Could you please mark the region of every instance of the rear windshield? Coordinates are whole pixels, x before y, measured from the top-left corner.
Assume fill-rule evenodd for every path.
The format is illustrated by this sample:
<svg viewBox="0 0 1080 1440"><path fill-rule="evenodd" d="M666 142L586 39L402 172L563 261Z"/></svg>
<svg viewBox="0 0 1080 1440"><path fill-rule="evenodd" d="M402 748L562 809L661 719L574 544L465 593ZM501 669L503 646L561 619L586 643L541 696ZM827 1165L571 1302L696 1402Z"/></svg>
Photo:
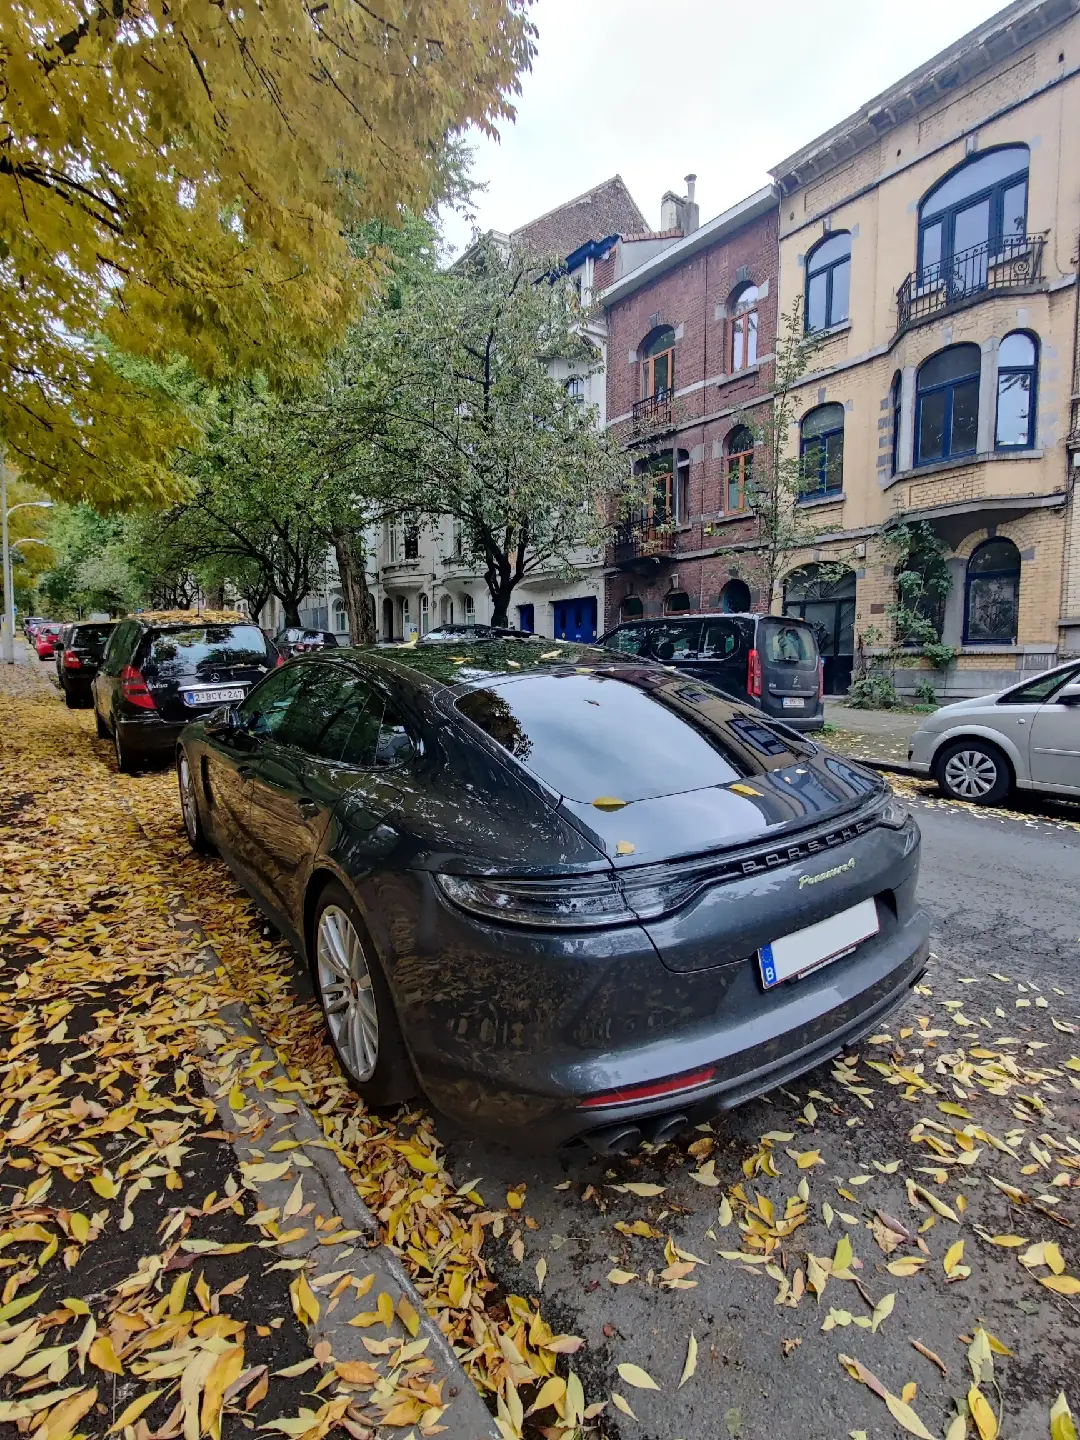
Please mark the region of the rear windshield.
<svg viewBox="0 0 1080 1440"><path fill-rule="evenodd" d="M72 643L94 649L104 649L115 626L109 625L96 625L88 624L74 627L70 638Z"/></svg>
<svg viewBox="0 0 1080 1440"><path fill-rule="evenodd" d="M587 802L603 796L630 801L731 783L746 773L732 746L725 743L724 727L698 707L684 685L667 687L668 676L651 684L639 676L636 682L597 674L532 675L468 692L456 702L459 710L544 782L564 797ZM706 701L720 703L726 720L730 708L713 691L704 691Z"/></svg>
<svg viewBox="0 0 1080 1440"><path fill-rule="evenodd" d="M149 660L158 670L185 673L215 662L231 666L258 665L265 664L268 652L266 639L261 630L254 626L242 625L204 625L186 627L155 633L151 636Z"/></svg>
<svg viewBox="0 0 1080 1440"><path fill-rule="evenodd" d="M818 657L817 648L812 630L807 626L784 621L767 621L762 621L763 642L766 662L773 663L816 664Z"/></svg>

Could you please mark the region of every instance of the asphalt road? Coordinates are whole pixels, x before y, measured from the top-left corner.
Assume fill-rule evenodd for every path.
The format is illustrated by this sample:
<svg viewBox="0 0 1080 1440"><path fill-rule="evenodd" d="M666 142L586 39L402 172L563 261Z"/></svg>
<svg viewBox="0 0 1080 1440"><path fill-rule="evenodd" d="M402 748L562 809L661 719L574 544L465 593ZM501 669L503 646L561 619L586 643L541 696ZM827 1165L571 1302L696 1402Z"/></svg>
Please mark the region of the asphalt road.
<svg viewBox="0 0 1080 1440"><path fill-rule="evenodd" d="M607 1406L605 1434L649 1440L778 1440L841 1440L853 1431L889 1438L903 1434L875 1394L847 1376L836 1359L841 1350L862 1360L894 1394L916 1381L915 1409L934 1435L943 1435L971 1381L963 1340L980 1320L1016 1354L997 1362L1004 1435L1016 1440L1048 1435L1048 1406L1063 1387L1080 1414L1074 1301L1042 1291L1011 1250L995 1249L973 1235L970 1224L928 1232L933 1257L916 1280L892 1278L865 1225L878 1205L916 1229L928 1212L912 1212L901 1178L935 1157L907 1139L916 1118L937 1113L930 1102L885 1089L871 1114L834 1082L830 1063L794 1087L747 1106L716 1125L715 1172L723 1188L693 1184L686 1140L634 1161L594 1162L568 1172L553 1156L510 1153L439 1123L451 1173L462 1181L474 1177L489 1207L505 1207L505 1191L525 1186L525 1208L508 1218L501 1247L492 1253L494 1275L510 1293L537 1294L536 1261L544 1259L543 1313L559 1329L584 1337L587 1346L573 1359L591 1401L618 1391L634 1409L634 1420ZM1080 1049L1077 1038L1034 1022L1055 1015L1068 1026L1080 1012L1080 829L1049 807L1049 819L977 812L909 795L923 831L921 896L933 919L934 953L926 995L914 995L889 1028L917 1024L917 1014L947 1025L958 1004L1012 1035L1039 1035L1046 1049L1025 1052L1063 1064ZM791 1250L831 1256L843 1223L822 1224L821 1202L854 1215L850 1234L869 1292L896 1291L895 1311L876 1334L854 1328L819 1329L831 1305L865 1312L852 1287L832 1280L821 1304L807 1294L797 1309L776 1305L774 1281L717 1256L718 1248L738 1248L739 1232L716 1229L719 1202L766 1131L797 1132L792 1145L819 1147L825 1164L811 1172L811 1224L800 1230ZM992 1233L1019 1231L1026 1239L1059 1240L1073 1274L1080 1266L1072 1228L1018 1211L984 1180L981 1161L960 1184L972 1201L964 1222L979 1220ZM693 1269L694 1289L664 1288L663 1238L627 1237L613 1225L642 1218L708 1264ZM972 1277L954 1285L943 1275L941 1254L957 1232L965 1238ZM976 1110L975 1118L999 1134L1018 1129L1016 1102L988 1097L998 1113ZM1066 1088L1051 1127L1057 1135L1080 1134L1080 1096ZM777 1147L783 1173L769 1191L780 1214L800 1175ZM643 1366L661 1391L636 1389L619 1379L618 1364ZM665 1185L663 1196L645 1200L611 1189L627 1179ZM679 1389L691 1329L698 1343L697 1373ZM870 1171L874 1182L844 1198L845 1178ZM947 1376L910 1346L915 1338L944 1359ZM1078 1219L1074 1189L1062 1191L1059 1211ZM873 1164L903 1157L899 1175L874 1174ZM614 1265L639 1275L620 1287L606 1278ZM799 1113L815 1093L816 1119L809 1126ZM520 1263L511 1250L515 1232L525 1247ZM995 1173L1022 1184L1018 1167ZM1045 997L1031 1007L1031 984Z"/></svg>

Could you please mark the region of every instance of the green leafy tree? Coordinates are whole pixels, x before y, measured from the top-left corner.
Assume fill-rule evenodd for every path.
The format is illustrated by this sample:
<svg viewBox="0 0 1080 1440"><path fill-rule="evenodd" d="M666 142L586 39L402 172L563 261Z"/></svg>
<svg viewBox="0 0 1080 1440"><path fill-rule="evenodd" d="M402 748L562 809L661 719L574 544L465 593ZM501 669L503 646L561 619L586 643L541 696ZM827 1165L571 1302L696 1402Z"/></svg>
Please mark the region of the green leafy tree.
<svg viewBox="0 0 1080 1440"><path fill-rule="evenodd" d="M106 505L167 497L175 476L163 459L190 432L191 418L166 391L110 360L110 350L165 365L178 355L218 382L257 367L273 381L310 373L340 337L377 272L376 257L351 250L347 236L375 215L392 219L403 205L421 211L446 187L457 135L473 124L488 132L513 110L508 100L534 51L526 0L381 0L377 7L350 0L269 0L231 8L208 0L105 0L75 6L65 0L20 0L0 16L0 435L23 476L66 498L85 497Z"/></svg>

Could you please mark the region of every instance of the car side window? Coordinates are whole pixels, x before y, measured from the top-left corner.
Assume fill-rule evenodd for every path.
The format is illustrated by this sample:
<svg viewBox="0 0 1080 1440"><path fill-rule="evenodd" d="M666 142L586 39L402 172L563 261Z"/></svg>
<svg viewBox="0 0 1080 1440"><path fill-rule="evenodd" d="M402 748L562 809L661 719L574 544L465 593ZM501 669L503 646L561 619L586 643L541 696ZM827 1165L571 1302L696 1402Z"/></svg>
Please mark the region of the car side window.
<svg viewBox="0 0 1080 1440"><path fill-rule="evenodd" d="M737 655L741 647L742 632L737 622L721 619L704 623L701 656L721 660Z"/></svg>
<svg viewBox="0 0 1080 1440"><path fill-rule="evenodd" d="M411 757L415 748L411 737L400 717L391 706L387 705L384 711L379 729L375 758L375 765L380 766L390 766L402 763Z"/></svg>
<svg viewBox="0 0 1080 1440"><path fill-rule="evenodd" d="M103 668L109 673L113 673L124 660L130 647L130 640L138 629L136 624L129 622L118 626L111 636L104 659Z"/></svg>
<svg viewBox="0 0 1080 1440"><path fill-rule="evenodd" d="M700 643L702 626L700 621L667 621L650 628L648 654L661 662L697 654Z"/></svg>
<svg viewBox="0 0 1080 1440"><path fill-rule="evenodd" d="M301 750L310 755L326 759L338 760L355 719L355 712L351 709L353 677L346 671L327 665L314 664L295 667L301 679L297 691L291 700L275 737L280 744Z"/></svg>
<svg viewBox="0 0 1080 1440"><path fill-rule="evenodd" d="M643 626L630 626L615 630L607 645L623 654L637 656L641 655L647 634L647 628Z"/></svg>
<svg viewBox="0 0 1080 1440"><path fill-rule="evenodd" d="M997 703L1002 705L1035 704L1042 703L1052 698L1057 691L1077 678L1080 672L1074 669L1066 671L1058 671L1038 678L1018 687L1000 698Z"/></svg>
<svg viewBox="0 0 1080 1440"><path fill-rule="evenodd" d="M299 666L275 670L264 680L251 690L236 709L251 734L267 737L275 737L279 731L303 677L303 671Z"/></svg>

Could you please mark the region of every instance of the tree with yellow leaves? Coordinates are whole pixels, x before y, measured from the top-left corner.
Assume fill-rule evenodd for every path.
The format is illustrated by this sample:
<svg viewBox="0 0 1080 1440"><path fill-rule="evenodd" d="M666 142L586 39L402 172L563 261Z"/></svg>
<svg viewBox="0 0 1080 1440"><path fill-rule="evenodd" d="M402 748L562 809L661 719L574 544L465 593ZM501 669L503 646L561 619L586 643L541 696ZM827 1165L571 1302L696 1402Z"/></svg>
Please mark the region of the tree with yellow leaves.
<svg viewBox="0 0 1080 1440"><path fill-rule="evenodd" d="M339 337L373 277L373 258L350 251L347 236L366 219L427 207L443 184L448 146L469 123L488 131L512 110L508 97L532 57L527 0L262 0L234 7L218 0L10 0L0 21L0 440L24 477L66 498L113 504L168 497L172 480L162 461L188 427L181 391L160 386L158 365L181 358L210 380L257 368L273 382L309 372ZM112 363L113 354L157 364Z"/></svg>

